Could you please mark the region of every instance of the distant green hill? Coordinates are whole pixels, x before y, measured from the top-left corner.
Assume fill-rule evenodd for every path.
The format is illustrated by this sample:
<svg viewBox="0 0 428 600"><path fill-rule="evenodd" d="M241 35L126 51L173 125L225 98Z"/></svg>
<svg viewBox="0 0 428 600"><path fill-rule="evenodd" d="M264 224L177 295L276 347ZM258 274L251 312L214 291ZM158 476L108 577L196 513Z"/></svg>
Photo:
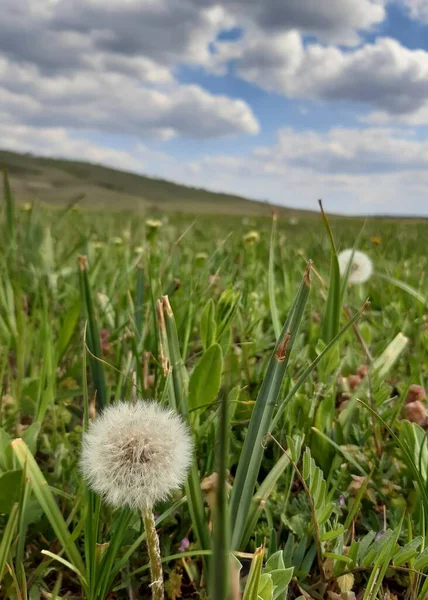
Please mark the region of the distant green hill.
<svg viewBox="0 0 428 600"><path fill-rule="evenodd" d="M295 216L317 214L272 205L228 194L211 192L204 189L189 187L161 179L157 179L89 163L38 157L31 154L21 154L0 150L0 164L7 167L15 197L20 202L31 201L62 204L67 203L78 197L81 204L92 208L133 209L188 212L203 213L201 212L246 215L270 215L274 208L282 216Z"/></svg>

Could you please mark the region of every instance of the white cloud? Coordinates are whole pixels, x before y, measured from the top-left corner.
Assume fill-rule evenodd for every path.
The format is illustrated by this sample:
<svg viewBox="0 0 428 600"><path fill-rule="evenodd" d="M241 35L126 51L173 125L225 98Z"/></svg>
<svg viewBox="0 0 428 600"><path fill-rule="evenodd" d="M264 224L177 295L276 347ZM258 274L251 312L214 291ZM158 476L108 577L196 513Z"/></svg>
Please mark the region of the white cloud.
<svg viewBox="0 0 428 600"><path fill-rule="evenodd" d="M343 50L337 47L320 45L315 43L304 46L300 35L296 30L267 37L255 34L239 41L217 44L218 52L215 58L215 68L219 68L230 60L236 60L236 70L239 76L269 90L273 90L292 98L312 98L333 102L338 100L356 102L370 106L383 113L405 118L417 114L425 116L425 109L428 105L428 52L421 50L410 50L392 38L379 38L374 44L366 44L354 50Z"/></svg>
<svg viewBox="0 0 428 600"><path fill-rule="evenodd" d="M73 138L66 129L59 127L50 127L46 128L7 124L0 121L0 137L2 141L2 146L10 150L20 152L30 152L41 156L58 157L86 161L130 171L143 172L145 165L144 161L146 154L144 146L136 145L129 151L117 150L89 140Z"/></svg>
<svg viewBox="0 0 428 600"><path fill-rule="evenodd" d="M256 134L260 128L248 104L242 100L211 94L197 85L181 85L175 80L173 67L180 62L203 62L210 57L209 43L225 27L233 23L220 6L208 6L196 11L188 1L177 3L171 0L115 1L105 2L73 0L69 2L42 0L36 4L28 0L5 0L0 21L0 102L3 112L10 120L29 125L44 127L50 126L91 130L142 137L154 136L163 139L179 136L206 138L237 134Z"/></svg>
<svg viewBox="0 0 428 600"><path fill-rule="evenodd" d="M395 0L401 2L408 11L410 17L415 20L420 21L427 23L428 21L428 0Z"/></svg>
<svg viewBox="0 0 428 600"><path fill-rule="evenodd" d="M428 141L419 140L413 132L387 128L348 129L334 128L325 133L313 131L300 132L290 129L284 129L279 132L277 142L270 147L260 147L245 156L237 157L224 155L206 156L193 162L188 169L176 174L180 180L193 185L205 185L209 182L219 190L224 190L261 199L268 198L272 201L290 206L316 209L317 197L323 197L329 210L346 213L411 214L428 215L427 195L428 191Z"/></svg>
<svg viewBox="0 0 428 600"><path fill-rule="evenodd" d="M42 128L0 123L0 136L10 148L19 151L29 151L48 156L60 156L104 164L122 169L147 173L186 184L261 199L269 199L276 203L317 210L316 199L323 196L327 210L348 213L428 214L426 199L428 192L428 142L419 140L411 133L389 128L370 128L363 130L334 128L323 134L314 131L298 132L291 129L282 129L274 145L257 149L239 157L222 154L212 156L206 155L191 162L153 151L139 143L126 150L114 150L102 144L76 138L62 128Z"/></svg>
<svg viewBox="0 0 428 600"><path fill-rule="evenodd" d="M65 127L100 131L135 136L157 136L163 139L176 136L209 137L241 133L254 134L258 132L258 123L248 105L243 101L221 96L215 96L194 85L178 85L173 82L158 88L140 84L136 79L120 73L80 71L68 74L43 75L34 65L14 65L0 57L0 102L3 112L8 114L11 120L32 125Z"/></svg>
<svg viewBox="0 0 428 600"><path fill-rule="evenodd" d="M306 33L313 34L323 41L338 43L352 44L358 42L359 38L358 31L369 30L378 25L385 19L386 13L382 1L370 0L331 0L323 2L319 0L272 0L268 1L256 0L233 0L225 3L239 19L251 18L251 23L266 34L275 33L282 33L294 29L298 29Z"/></svg>

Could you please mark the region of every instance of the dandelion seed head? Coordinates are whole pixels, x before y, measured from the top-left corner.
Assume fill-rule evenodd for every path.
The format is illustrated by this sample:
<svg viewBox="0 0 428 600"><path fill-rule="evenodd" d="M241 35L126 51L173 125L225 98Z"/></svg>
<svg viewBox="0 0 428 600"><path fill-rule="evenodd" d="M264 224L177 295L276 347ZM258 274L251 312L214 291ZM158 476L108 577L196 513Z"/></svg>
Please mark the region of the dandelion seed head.
<svg viewBox="0 0 428 600"><path fill-rule="evenodd" d="M348 284L358 284L366 282L371 277L373 270L373 266L372 262L368 256L362 252L358 251L354 251L351 249L346 249L340 253L338 257L340 271L342 278L346 275L350 261Z"/></svg>
<svg viewBox="0 0 428 600"><path fill-rule="evenodd" d="M103 412L91 425L83 437L83 445L80 463L82 472L90 487L102 496L107 503L114 506L127 506L133 509L150 508L157 502L165 500L173 490L178 489L185 481L192 454L192 441L187 428L179 416L172 411L161 407L155 402L139 400L135 403L118 402L107 408Z"/></svg>

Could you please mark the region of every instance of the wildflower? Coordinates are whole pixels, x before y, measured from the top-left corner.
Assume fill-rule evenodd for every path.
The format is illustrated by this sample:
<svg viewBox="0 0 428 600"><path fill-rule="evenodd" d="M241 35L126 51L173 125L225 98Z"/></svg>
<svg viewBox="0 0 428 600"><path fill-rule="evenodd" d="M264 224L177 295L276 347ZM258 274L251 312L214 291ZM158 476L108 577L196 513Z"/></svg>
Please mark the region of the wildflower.
<svg viewBox="0 0 428 600"><path fill-rule="evenodd" d="M202 266L206 261L208 257L208 254L205 252L200 252L195 255L195 262L198 266Z"/></svg>
<svg viewBox="0 0 428 600"><path fill-rule="evenodd" d="M360 365L358 368L356 373L363 379L368 373L368 369L367 365Z"/></svg>
<svg viewBox="0 0 428 600"><path fill-rule="evenodd" d="M110 331L108 328L103 328L99 330L100 341L100 345L103 352L107 352L110 350L111 346L110 341L109 343Z"/></svg>
<svg viewBox="0 0 428 600"><path fill-rule="evenodd" d="M260 240L260 236L259 232L255 231L251 231L246 234L243 237L244 242L248 243L248 244L252 245L259 242Z"/></svg>
<svg viewBox="0 0 428 600"><path fill-rule="evenodd" d="M137 246L136 248L135 246L134 252L137 254L141 254L145 251L144 250L143 246Z"/></svg>
<svg viewBox="0 0 428 600"><path fill-rule="evenodd" d="M383 529L381 530L376 534L375 541L379 540L384 534L385 532Z"/></svg>
<svg viewBox="0 0 428 600"><path fill-rule="evenodd" d="M117 246L123 245L123 239L121 237L117 236L116 236L111 239L111 241L112 243Z"/></svg>
<svg viewBox="0 0 428 600"><path fill-rule="evenodd" d="M83 440L83 449L81 459L81 468L86 479L94 491L102 495L107 503L114 506L128 506L133 509L152 507L155 503L166 499L172 491L180 487L185 480L192 453L192 443L187 429L178 415L161 407L154 402L140 400L135 403L119 402L108 407L91 425Z"/></svg>
<svg viewBox="0 0 428 600"><path fill-rule="evenodd" d="M346 249L340 253L338 257L340 272L343 278L348 272L348 284L356 284L363 283L371 277L373 270L373 266L369 257L365 254L359 251L355 251L351 249Z"/></svg>
<svg viewBox="0 0 428 600"><path fill-rule="evenodd" d="M339 499L339 503L341 507L347 506L346 505L346 501L344 495L342 495L344 494L340 495Z"/></svg>
<svg viewBox="0 0 428 600"><path fill-rule="evenodd" d="M355 391L359 386L362 380L362 378L357 374L355 375L349 375L348 378L348 383L351 390L351 391Z"/></svg>
<svg viewBox="0 0 428 600"><path fill-rule="evenodd" d="M145 221L145 225L150 229L159 229L162 225L162 221L158 219L148 219Z"/></svg>
<svg viewBox="0 0 428 600"><path fill-rule="evenodd" d="M416 401L424 401L426 398L426 394L425 389L421 386L417 384L412 384L409 389L406 398L406 404L412 403Z"/></svg>
<svg viewBox="0 0 428 600"><path fill-rule="evenodd" d="M416 401L405 404L403 411L404 415L404 418L411 422L416 423L423 427L427 425L428 418L427 410L424 404L420 400L416 400Z"/></svg>
<svg viewBox="0 0 428 600"><path fill-rule="evenodd" d="M24 212L30 212L32 209L32 204L28 202L26 202L20 205L20 210Z"/></svg>
<svg viewBox="0 0 428 600"><path fill-rule="evenodd" d="M370 241L375 245L381 245L381 238L378 236L374 236L370 238Z"/></svg>
<svg viewBox="0 0 428 600"><path fill-rule="evenodd" d="M178 549L178 552L182 552L187 551L190 545L190 541L187 539L189 538L183 538L181 541L181 543Z"/></svg>

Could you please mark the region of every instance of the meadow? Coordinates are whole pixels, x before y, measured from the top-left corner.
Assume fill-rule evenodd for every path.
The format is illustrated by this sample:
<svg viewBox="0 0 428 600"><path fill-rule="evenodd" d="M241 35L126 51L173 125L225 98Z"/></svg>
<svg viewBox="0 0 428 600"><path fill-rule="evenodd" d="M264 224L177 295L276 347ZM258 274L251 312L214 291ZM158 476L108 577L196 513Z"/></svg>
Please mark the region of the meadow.
<svg viewBox="0 0 428 600"><path fill-rule="evenodd" d="M152 399L179 414L191 433L195 451L185 484L154 508L167 599L196 598L215 600L428 599L428 450L424 393L428 371L427 253L428 222L372 220L281 215L277 218L122 211L107 209L90 210L75 203L60 207L17 202L5 177L0 256L0 378L2 389L0 427L0 597L16 600L73 598L90 600L151 598L153 593L144 521L139 511L112 508L87 486L79 465L82 435L105 407L121 400ZM340 274L337 252L354 247L370 256L375 271L366 283L351 285Z"/></svg>

